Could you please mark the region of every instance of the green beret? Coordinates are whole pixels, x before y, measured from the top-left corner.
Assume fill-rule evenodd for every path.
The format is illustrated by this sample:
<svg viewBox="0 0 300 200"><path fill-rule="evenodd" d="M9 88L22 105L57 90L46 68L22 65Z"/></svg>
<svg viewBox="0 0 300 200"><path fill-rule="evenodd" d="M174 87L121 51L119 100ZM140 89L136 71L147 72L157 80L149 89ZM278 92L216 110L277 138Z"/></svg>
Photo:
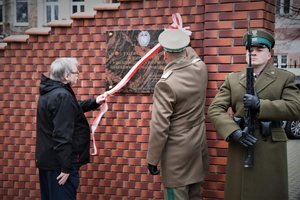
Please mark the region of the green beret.
<svg viewBox="0 0 300 200"><path fill-rule="evenodd" d="M270 50L274 47L275 43L275 42L274 38L272 34L264 30L251 30L252 38L252 42L251 40L252 46L265 47L266 47ZM247 43L247 33L246 33L243 38L243 43L246 47Z"/></svg>
<svg viewBox="0 0 300 200"><path fill-rule="evenodd" d="M178 29L166 29L159 35L158 42L161 44L165 51L170 52L181 52L188 46L190 42L190 38L187 34L182 31Z"/></svg>

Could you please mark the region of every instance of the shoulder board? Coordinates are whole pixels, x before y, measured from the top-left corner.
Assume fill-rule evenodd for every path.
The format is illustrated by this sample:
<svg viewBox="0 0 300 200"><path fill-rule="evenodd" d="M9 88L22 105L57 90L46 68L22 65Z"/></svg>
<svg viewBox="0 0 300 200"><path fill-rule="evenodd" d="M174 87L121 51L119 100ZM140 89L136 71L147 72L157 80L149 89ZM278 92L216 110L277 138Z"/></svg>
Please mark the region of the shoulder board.
<svg viewBox="0 0 300 200"><path fill-rule="evenodd" d="M201 59L199 58L197 58L193 60L192 63L195 63L201 61Z"/></svg>
<svg viewBox="0 0 300 200"><path fill-rule="evenodd" d="M172 71L168 71L164 73L161 78L164 79L170 78L168 77L174 72Z"/></svg>

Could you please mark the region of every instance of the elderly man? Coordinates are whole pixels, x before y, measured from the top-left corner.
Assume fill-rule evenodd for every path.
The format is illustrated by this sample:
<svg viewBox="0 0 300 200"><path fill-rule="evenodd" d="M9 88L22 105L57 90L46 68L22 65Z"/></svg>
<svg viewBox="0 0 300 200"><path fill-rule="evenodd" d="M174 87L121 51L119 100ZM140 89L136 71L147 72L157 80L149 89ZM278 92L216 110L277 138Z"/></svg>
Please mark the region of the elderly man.
<svg viewBox="0 0 300 200"><path fill-rule="evenodd" d="M71 87L77 83L79 77L79 73L78 69L79 63L75 58L58 58L51 64L50 71L50 79L42 74L40 88L40 96L38 101L37 116L36 159L36 164L39 170L41 200L76 200L76 191L79 185L79 167L89 162L90 132L90 127L84 113L85 112L98 108L105 99L101 94L96 99L92 98L84 101L77 101L76 97Z"/></svg>
<svg viewBox="0 0 300 200"><path fill-rule="evenodd" d="M149 147L147 155L148 169L153 176L159 174L157 166L160 160L162 175L162 181L165 188L165 199L169 200L182 199L201 199L200 184L203 180L208 170L208 155L205 124L205 113L204 109L206 96L206 89L208 77L206 65L200 59L192 48L187 47L190 41L190 37L180 30L166 30L160 34L158 39L164 50L164 58L167 64L161 78L156 84L154 92L154 100L150 132Z"/></svg>
<svg viewBox="0 0 300 200"><path fill-rule="evenodd" d="M225 189L225 200L288 200L287 156L287 151L286 144L287 138L284 131L281 127L280 120L291 120L300 118L300 96L299 91L295 84L295 75L289 72L274 67L271 58L271 50L274 46L275 42L273 36L265 30L251 30L252 39L247 41L245 33L244 40L244 44L247 45L248 41L252 43L250 50L246 52L246 60L249 64L249 54L251 54L251 59L255 80L254 87L256 95L246 94L246 70L229 74L209 108L208 112L209 116L217 131L229 144L228 162ZM255 113L256 121L255 125L256 127L253 137L249 132L244 120L243 120L245 108ZM254 148L254 160L253 167L247 168L244 167L244 161L246 157L246 147ZM227 109L231 107L235 117L239 122L239 126L227 113Z"/></svg>

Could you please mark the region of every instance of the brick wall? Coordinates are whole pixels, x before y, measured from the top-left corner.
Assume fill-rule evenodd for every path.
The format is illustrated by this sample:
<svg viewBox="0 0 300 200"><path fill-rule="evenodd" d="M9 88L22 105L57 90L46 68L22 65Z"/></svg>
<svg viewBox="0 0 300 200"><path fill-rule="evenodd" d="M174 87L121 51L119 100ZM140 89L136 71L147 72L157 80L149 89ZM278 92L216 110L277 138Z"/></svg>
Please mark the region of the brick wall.
<svg viewBox="0 0 300 200"><path fill-rule="evenodd" d="M83 99L105 92L106 30L143 29L158 29L166 27L171 23L171 15L177 11L182 15L184 26L190 26L192 31L191 44L201 56L209 68L209 80L206 107L210 104L218 89L227 74L232 71L241 70L245 65L244 48L242 44L242 36L247 30L247 16L251 16L251 27L259 28L263 27L273 31L275 18L274 14L275 6L272 0L257 1L241 0L237 1L231 0L149 0L145 1L121 1L120 5L96 8L96 15L73 15L73 21L58 22L50 24L48 28L28 30L25 36L6 38L6 44L0 44L0 191L0 199L39 199L39 183L34 159L35 145L35 117L38 95L39 80L41 73L45 73L54 59L61 56L72 56L78 58L81 64L80 82L75 89L78 97ZM91 163L81 168L81 183L77 199L163 199L162 189L159 176L154 177L147 174L146 161L147 144L149 133L149 125L151 114L152 95L117 94L108 99L109 109L96 133L96 138L99 150L98 155L91 157ZM227 143L218 137L211 123L207 119L207 136L209 147L210 172L205 181L202 188L205 200L223 199L227 149ZM98 112L91 112L87 114L90 124Z"/></svg>

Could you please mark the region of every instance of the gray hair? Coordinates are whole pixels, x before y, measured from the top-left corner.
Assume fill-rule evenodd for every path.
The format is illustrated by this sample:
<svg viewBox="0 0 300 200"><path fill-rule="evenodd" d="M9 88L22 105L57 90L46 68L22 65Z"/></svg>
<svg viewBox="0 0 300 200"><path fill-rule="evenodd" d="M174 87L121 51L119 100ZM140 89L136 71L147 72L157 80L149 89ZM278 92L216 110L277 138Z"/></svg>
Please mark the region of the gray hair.
<svg viewBox="0 0 300 200"><path fill-rule="evenodd" d="M76 68L79 64L78 60L75 58L68 57L64 57L62 58L58 58L54 61L52 63L50 69L50 79L63 82L64 80L65 75L71 73L75 65Z"/></svg>

